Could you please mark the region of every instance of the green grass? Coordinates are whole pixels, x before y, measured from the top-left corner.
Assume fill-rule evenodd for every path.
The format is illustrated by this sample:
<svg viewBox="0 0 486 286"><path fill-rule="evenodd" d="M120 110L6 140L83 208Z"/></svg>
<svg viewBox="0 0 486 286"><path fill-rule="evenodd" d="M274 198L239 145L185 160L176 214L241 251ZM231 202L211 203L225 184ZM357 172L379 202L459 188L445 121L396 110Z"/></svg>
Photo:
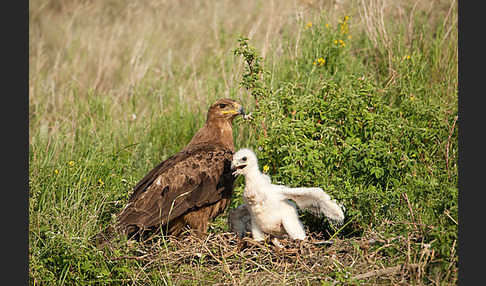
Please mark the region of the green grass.
<svg viewBox="0 0 486 286"><path fill-rule="evenodd" d="M329 285L333 281L345 284L373 283L392 284L457 284L458 195L457 182L457 9L455 2L445 1L415 5L406 1L380 8L385 1L351 1L338 7L326 3L273 4L248 1L222 13L228 1L164 6L156 1L131 5L119 2L87 3L79 2L31 1L29 9L29 51L29 284L200 285L222 282L226 284ZM149 246L120 239L109 249L100 252L88 240L109 223L126 202L132 188L152 167L181 149L204 122L208 105L221 96L239 99L255 119L250 123L237 119L234 123L235 148L250 147L257 152L261 168L267 164L273 180L292 186L320 186L347 207L345 227L335 230L326 222L303 212L302 217L311 237L331 238L336 242L331 246L307 244L303 249L288 242L287 252L277 252L270 245L240 247L228 231L225 213L212 223L208 240L200 241L190 235L180 241L162 237ZM238 178L232 207L241 204L244 179ZM261 59L260 64L247 74L247 58ZM360 279L360 275L379 268L388 271ZM177 22L188 12L196 21ZM248 36L248 46L241 46L240 35ZM397 265L411 265L398 271L393 271ZM190 30L197 36L187 37Z"/></svg>

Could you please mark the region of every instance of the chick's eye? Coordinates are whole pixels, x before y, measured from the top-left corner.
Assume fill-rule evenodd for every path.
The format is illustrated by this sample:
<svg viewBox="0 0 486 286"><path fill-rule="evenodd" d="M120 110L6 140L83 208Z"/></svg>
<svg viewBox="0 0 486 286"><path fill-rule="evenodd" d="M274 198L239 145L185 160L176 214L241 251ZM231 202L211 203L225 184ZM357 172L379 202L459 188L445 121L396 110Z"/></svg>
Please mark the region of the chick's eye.
<svg viewBox="0 0 486 286"><path fill-rule="evenodd" d="M225 108L226 106L226 104L219 104L220 109L221 108Z"/></svg>
<svg viewBox="0 0 486 286"><path fill-rule="evenodd" d="M243 157L242 160L243 161L247 161L247 157Z"/></svg>

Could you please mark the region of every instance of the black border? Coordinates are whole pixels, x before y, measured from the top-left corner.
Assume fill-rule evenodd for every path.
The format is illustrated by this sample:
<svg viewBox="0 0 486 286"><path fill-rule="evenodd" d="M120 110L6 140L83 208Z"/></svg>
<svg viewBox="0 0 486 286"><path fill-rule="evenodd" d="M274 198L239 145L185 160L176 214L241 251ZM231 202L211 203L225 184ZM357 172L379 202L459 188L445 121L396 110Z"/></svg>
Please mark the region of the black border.
<svg viewBox="0 0 486 286"><path fill-rule="evenodd" d="M458 190L459 194L458 201L459 212L458 239L458 285L480 285L484 280L483 275L484 263L481 258L484 247L484 242L482 230L484 224L482 212L485 202L481 197L485 190L484 182L480 182L484 175L484 145L482 137L485 129L483 126L485 121L481 116L485 113L483 105L479 102L484 96L484 66L483 62L485 49L482 40L484 36L484 9L470 5L478 2L462 0L458 2L458 123L458 145L459 149L458 164Z"/></svg>
<svg viewBox="0 0 486 286"><path fill-rule="evenodd" d="M29 248L28 239L29 221L28 217L29 201L29 108L29 80L29 1L11 1L3 3L2 16L0 21L2 40L1 46L3 59L2 65L2 89L1 120L3 124L2 133L2 147L4 155L2 162L5 167L3 181L9 183L1 190L3 207L1 207L3 230L2 240L5 251L3 255L4 261L3 273L7 274L3 283L15 285L28 285L29 269Z"/></svg>

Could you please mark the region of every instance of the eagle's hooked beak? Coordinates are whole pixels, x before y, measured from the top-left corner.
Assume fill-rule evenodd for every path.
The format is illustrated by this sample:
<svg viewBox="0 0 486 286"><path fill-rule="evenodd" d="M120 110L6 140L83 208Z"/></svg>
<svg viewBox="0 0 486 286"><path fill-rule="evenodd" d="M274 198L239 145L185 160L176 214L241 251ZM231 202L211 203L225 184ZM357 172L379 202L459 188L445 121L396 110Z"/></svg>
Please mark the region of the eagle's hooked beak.
<svg viewBox="0 0 486 286"><path fill-rule="evenodd" d="M222 111L223 114L240 115L241 115L245 116L245 112L243 106L237 103L235 103L234 106L235 108L232 110Z"/></svg>

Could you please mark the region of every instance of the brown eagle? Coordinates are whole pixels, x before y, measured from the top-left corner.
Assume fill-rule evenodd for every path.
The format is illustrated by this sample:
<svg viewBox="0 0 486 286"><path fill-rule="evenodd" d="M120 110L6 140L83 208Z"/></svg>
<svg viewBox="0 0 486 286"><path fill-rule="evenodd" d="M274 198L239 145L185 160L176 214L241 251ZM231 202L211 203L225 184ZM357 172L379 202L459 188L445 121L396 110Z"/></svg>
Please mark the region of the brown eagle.
<svg viewBox="0 0 486 286"><path fill-rule="evenodd" d="M162 162L153 169L135 185L134 190L127 204L117 216L116 228L110 227L96 236L96 240L98 245L112 237L114 233L121 233L130 237L140 237L161 229L164 233L179 236L187 226L202 235L206 233L209 222L221 213L229 206L233 191L233 183L235 178L232 174L231 167L232 156L234 151L232 128L233 119L239 115L244 115L244 108L237 102L228 98L218 100L210 106L204 126L199 129L185 148Z"/></svg>

